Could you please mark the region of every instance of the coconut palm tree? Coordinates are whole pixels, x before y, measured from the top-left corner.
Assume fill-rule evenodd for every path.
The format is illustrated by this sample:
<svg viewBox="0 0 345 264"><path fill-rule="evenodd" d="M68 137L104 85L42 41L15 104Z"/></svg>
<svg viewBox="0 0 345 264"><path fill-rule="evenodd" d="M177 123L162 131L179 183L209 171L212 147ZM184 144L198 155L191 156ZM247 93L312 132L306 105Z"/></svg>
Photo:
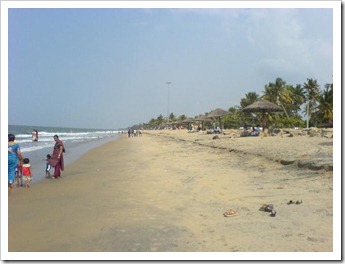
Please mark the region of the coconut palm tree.
<svg viewBox="0 0 345 264"><path fill-rule="evenodd" d="M245 98L242 98L240 102L241 107L242 109L258 100L259 96L256 92L250 92L246 94L245 93Z"/></svg>
<svg viewBox="0 0 345 264"><path fill-rule="evenodd" d="M156 123L159 127L160 126L165 122L164 118L162 114L161 114L157 117L156 122Z"/></svg>
<svg viewBox="0 0 345 264"><path fill-rule="evenodd" d="M317 103L319 99L320 95L319 85L317 82L317 80L311 79L307 79L307 81L308 82L304 83L303 88L305 92L306 99L306 103L305 112L307 116L307 128L309 128L309 121L312 115L316 112L317 108Z"/></svg>
<svg viewBox="0 0 345 264"><path fill-rule="evenodd" d="M224 123L224 127L231 128L238 128L243 119L243 113L239 107L231 107L228 109L229 115L225 116L223 121Z"/></svg>
<svg viewBox="0 0 345 264"><path fill-rule="evenodd" d="M292 116L297 117L298 115L298 111L302 110L301 109L301 106L306 102L306 98L304 89L303 88L300 84L297 84L295 87L290 85L287 86L287 88L290 92L291 96L291 100L292 100L291 104L287 106L288 111L291 117Z"/></svg>
<svg viewBox="0 0 345 264"><path fill-rule="evenodd" d="M172 121L176 121L176 117L172 112L169 116L169 120Z"/></svg>
<svg viewBox="0 0 345 264"><path fill-rule="evenodd" d="M265 85L264 95L263 98L273 103L277 103L277 99L283 92L286 86L286 82L281 79L282 78L277 78L275 82L276 83L270 83L267 85Z"/></svg>
<svg viewBox="0 0 345 264"><path fill-rule="evenodd" d="M287 117L289 117L289 111L286 111L291 107L288 107L292 104L293 100L292 97L292 93L290 89L287 88L290 86L285 84L287 83L280 78L277 78L275 82L276 83L270 83L267 85L265 85L264 98L265 99L271 102L279 105L282 106Z"/></svg>
<svg viewBox="0 0 345 264"><path fill-rule="evenodd" d="M321 94L319 98L319 102L318 109L316 113L317 117L319 118L322 123L326 123L330 124L333 123L333 84L325 84L325 89Z"/></svg>
<svg viewBox="0 0 345 264"><path fill-rule="evenodd" d="M259 95L255 92L250 92L245 94L245 97L240 100L240 106L236 106L237 109L239 110L237 114L239 121L239 122L243 124L243 125L247 123L252 124L256 119L257 121L257 117L255 114L251 113L244 112L243 109L247 106L255 102L259 99Z"/></svg>
<svg viewBox="0 0 345 264"><path fill-rule="evenodd" d="M181 115L177 118L178 121L182 121L188 118L187 117L185 114L183 114Z"/></svg>

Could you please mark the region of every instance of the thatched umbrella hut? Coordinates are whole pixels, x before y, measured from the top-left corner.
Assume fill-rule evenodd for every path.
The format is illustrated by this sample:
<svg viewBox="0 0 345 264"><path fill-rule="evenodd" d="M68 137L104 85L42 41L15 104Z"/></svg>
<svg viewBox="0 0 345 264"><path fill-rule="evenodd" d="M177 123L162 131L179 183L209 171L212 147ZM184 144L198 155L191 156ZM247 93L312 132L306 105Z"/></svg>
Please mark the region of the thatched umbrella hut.
<svg viewBox="0 0 345 264"><path fill-rule="evenodd" d="M221 117L225 116L225 115L229 114L229 112L220 108L218 108L210 112L207 116L208 117L214 118L218 118L220 123L220 128L222 129Z"/></svg>
<svg viewBox="0 0 345 264"><path fill-rule="evenodd" d="M207 117L206 115L201 115L198 117L194 119L197 121L201 121L202 123L202 129L204 126L204 122L212 122L212 119Z"/></svg>
<svg viewBox="0 0 345 264"><path fill-rule="evenodd" d="M188 119L185 119L179 122L183 124L188 124L188 129L189 131L190 123L194 123L195 121L195 120L191 118L186 118Z"/></svg>
<svg viewBox="0 0 345 264"><path fill-rule="evenodd" d="M261 123L261 127L262 125L263 129L266 124L266 120L265 120L267 111L268 112L280 112L285 110L280 106L264 99L260 98L255 102L253 104L249 105L242 110L245 112L261 112L262 114Z"/></svg>

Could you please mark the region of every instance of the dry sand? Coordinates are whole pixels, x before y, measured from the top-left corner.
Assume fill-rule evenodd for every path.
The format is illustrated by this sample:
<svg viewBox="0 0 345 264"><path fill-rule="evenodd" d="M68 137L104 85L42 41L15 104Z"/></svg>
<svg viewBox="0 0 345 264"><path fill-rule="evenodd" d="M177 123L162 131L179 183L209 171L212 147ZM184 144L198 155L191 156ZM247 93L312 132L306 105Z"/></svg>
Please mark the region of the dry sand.
<svg viewBox="0 0 345 264"><path fill-rule="evenodd" d="M91 151L65 169L62 179L56 180L47 179L34 185L29 189L13 189L9 195L9 251L27 252L79 252L270 252L333 252L333 174L332 169L333 151L333 138L303 136L287 137L257 137L235 138L229 133L213 140L211 135L183 131L146 131L142 137L130 138L126 136ZM261 204L273 204L277 213L275 217L270 217L270 213L259 211ZM224 217L223 213L229 209L237 210L238 216ZM286 204L291 200L302 200L303 204Z"/></svg>

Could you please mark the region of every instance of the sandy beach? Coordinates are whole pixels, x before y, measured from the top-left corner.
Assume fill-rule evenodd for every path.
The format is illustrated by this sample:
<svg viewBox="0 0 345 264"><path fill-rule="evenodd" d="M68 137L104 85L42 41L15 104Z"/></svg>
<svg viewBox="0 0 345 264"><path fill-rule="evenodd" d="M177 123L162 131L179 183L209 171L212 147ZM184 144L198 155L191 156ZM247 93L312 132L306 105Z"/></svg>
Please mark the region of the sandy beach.
<svg viewBox="0 0 345 264"><path fill-rule="evenodd" d="M75 162L66 167L62 179L56 180L45 179L28 189L13 189L9 194L9 252L333 252L333 137L327 136L293 135L287 134L265 137L239 137L229 130L215 139L213 134L165 131L145 131L142 137L129 138L125 135L114 141L92 150ZM273 204L276 216L271 218L270 213L258 210L264 204ZM227 218L222 214L231 208L238 214ZM303 202L299 204L288 204L290 200Z"/></svg>

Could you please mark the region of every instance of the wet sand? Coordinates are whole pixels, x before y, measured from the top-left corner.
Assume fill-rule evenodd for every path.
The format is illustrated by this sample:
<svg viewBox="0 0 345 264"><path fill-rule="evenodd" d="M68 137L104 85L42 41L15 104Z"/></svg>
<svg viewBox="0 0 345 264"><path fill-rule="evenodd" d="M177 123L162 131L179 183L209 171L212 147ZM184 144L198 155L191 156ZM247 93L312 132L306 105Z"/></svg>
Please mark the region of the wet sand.
<svg viewBox="0 0 345 264"><path fill-rule="evenodd" d="M228 133L214 140L211 135L182 131L145 131L142 137L129 138L124 136L99 148L94 149L66 168L60 180L45 180L34 185L29 189L13 189L9 195L9 252L16 252L299 252L333 252L333 153L332 138L303 136L287 137L255 137L237 138ZM258 209L264 204L273 204L277 213L275 217ZM238 215L224 218L223 213L229 209L237 211ZM303 200L301 204L286 204L291 200Z"/></svg>

